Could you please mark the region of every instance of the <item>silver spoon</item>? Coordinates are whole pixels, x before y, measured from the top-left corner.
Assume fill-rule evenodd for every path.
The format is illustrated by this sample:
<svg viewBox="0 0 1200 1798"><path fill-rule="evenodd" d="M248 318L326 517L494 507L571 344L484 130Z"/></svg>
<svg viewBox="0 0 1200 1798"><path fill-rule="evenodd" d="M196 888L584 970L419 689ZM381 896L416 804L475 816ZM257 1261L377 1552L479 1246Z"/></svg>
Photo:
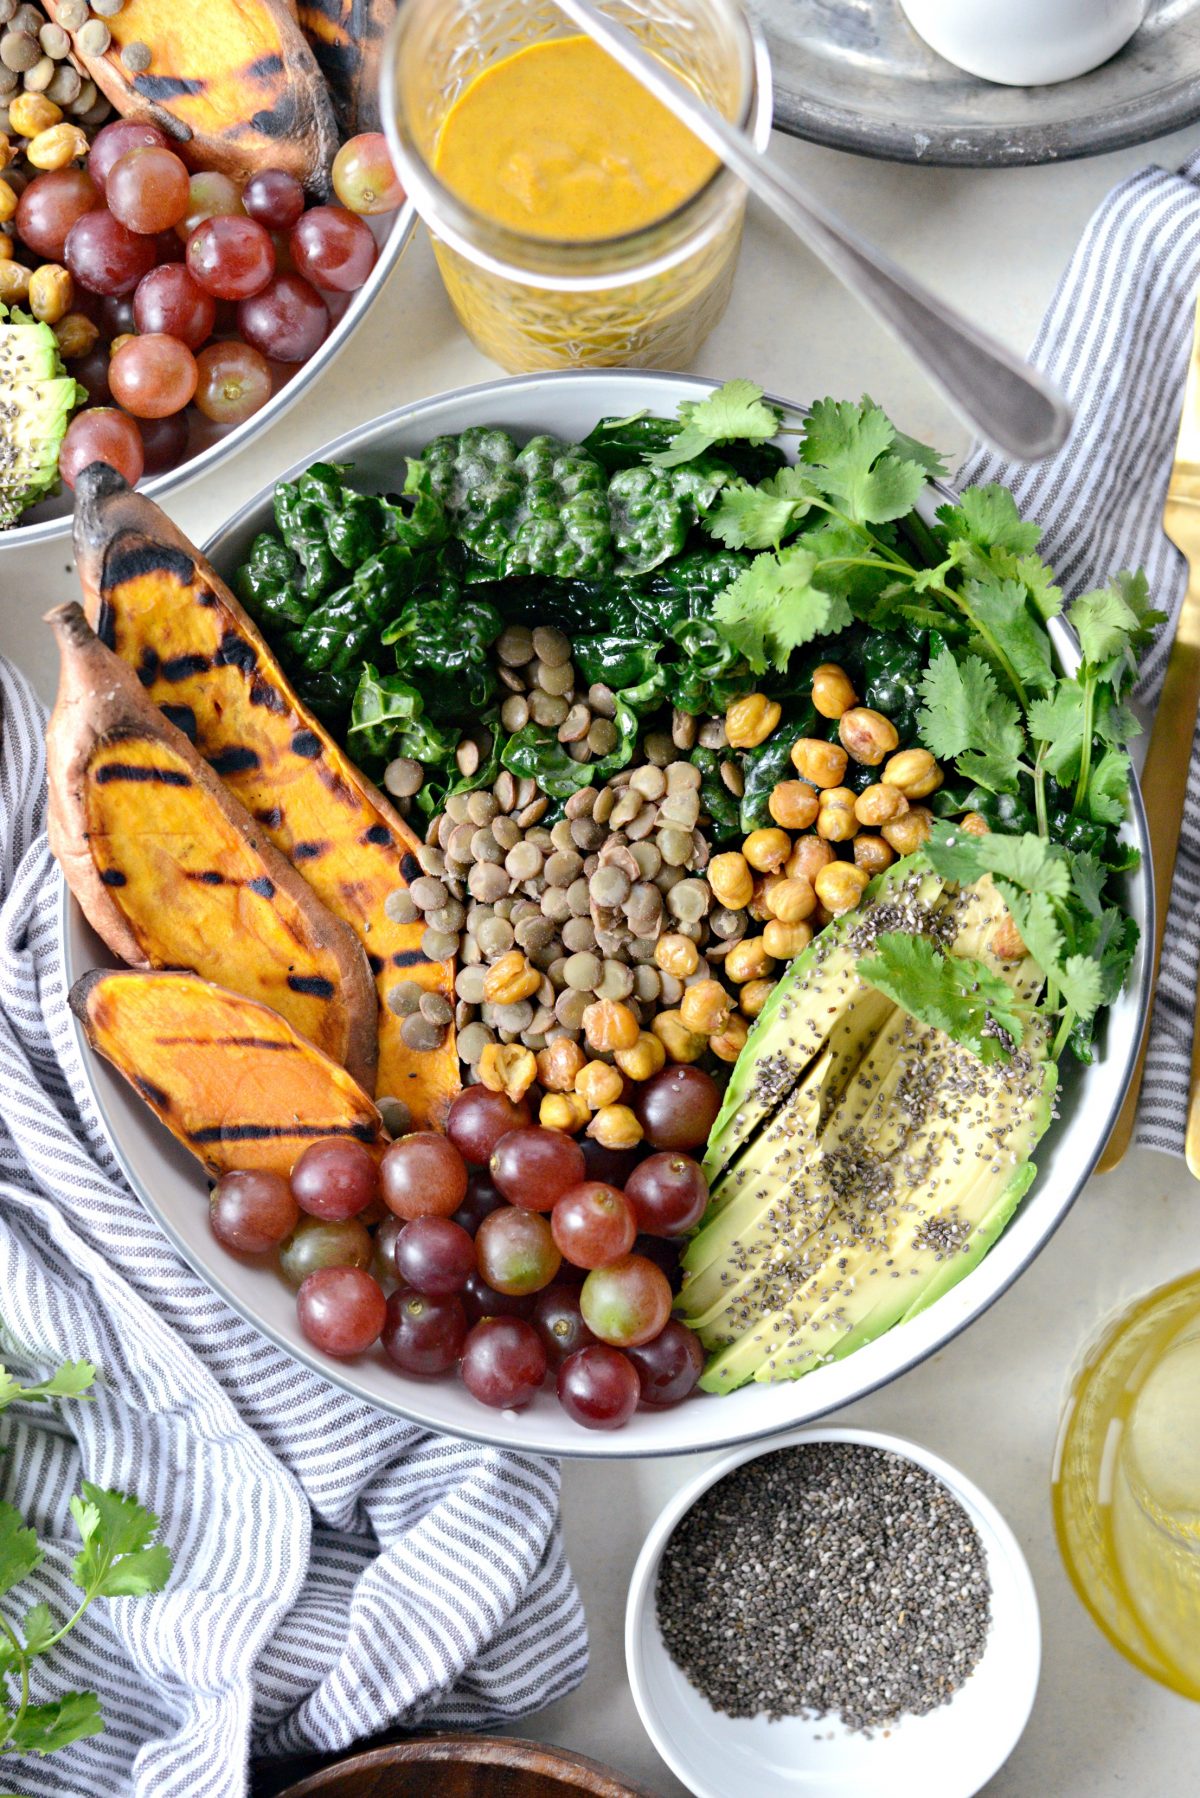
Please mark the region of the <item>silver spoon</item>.
<svg viewBox="0 0 1200 1798"><path fill-rule="evenodd" d="M684 124L823 260L827 267L874 312L916 359L956 412L985 440L1020 461L1032 461L1053 453L1065 442L1073 417L1065 401L1040 374L854 232L758 152L750 138L707 105L628 31L586 0L554 0L560 11L601 47Z"/></svg>

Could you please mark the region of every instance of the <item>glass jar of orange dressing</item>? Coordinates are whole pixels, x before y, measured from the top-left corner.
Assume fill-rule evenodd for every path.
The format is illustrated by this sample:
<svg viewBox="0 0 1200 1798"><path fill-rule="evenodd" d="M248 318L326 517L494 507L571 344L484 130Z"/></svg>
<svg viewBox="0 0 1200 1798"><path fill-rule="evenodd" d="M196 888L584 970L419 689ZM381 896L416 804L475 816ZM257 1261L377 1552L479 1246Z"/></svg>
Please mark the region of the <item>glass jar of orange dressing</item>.
<svg viewBox="0 0 1200 1798"><path fill-rule="evenodd" d="M693 135L591 41L575 33L552 4L466 0L404 0L384 63L384 113L391 147L411 198L430 228L443 280L463 327L482 351L512 372L579 366L682 366L690 362L728 303L741 236L746 190ZM603 6L711 104L765 147L771 123L770 71L762 41L735 0L605 0Z"/></svg>

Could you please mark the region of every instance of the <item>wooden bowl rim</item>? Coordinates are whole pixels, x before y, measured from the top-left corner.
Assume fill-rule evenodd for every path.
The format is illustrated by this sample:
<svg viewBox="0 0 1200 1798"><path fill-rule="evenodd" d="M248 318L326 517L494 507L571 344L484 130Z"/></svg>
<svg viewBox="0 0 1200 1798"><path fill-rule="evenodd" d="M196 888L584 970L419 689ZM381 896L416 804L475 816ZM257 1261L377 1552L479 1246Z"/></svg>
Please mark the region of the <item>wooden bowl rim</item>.
<svg viewBox="0 0 1200 1798"><path fill-rule="evenodd" d="M596 1798L657 1798L647 1787L629 1783L605 1766L567 1749L520 1738L450 1734L409 1740L371 1749L318 1771L280 1793L278 1798L322 1798L332 1779L353 1772L377 1772L406 1765L449 1763L491 1765L546 1775L567 1775L563 1785Z"/></svg>

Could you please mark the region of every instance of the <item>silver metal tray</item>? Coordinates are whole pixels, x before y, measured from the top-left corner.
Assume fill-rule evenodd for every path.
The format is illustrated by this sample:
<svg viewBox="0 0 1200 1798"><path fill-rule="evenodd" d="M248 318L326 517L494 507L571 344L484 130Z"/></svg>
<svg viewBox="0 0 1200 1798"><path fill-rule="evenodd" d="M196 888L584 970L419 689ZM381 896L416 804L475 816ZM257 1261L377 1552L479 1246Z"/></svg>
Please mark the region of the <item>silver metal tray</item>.
<svg viewBox="0 0 1200 1798"><path fill-rule="evenodd" d="M1093 155L1147 140L1200 119L1200 0L1151 0L1146 22L1130 43L1104 66L1072 82L1016 89L987 83L958 70L927 47L909 25L896 0L746 0L768 37L775 82L776 125L792 134L831 147L892 160L975 167L1033 164Z"/></svg>

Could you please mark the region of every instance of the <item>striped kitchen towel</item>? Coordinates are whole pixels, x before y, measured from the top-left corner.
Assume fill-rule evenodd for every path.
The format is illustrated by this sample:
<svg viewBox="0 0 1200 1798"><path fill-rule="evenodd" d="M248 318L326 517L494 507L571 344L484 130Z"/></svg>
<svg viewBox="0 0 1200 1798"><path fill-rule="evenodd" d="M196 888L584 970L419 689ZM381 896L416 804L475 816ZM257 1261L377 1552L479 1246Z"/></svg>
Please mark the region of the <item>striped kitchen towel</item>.
<svg viewBox="0 0 1200 1798"><path fill-rule="evenodd" d="M34 1701L46 1701L75 1686L100 1693L106 1733L43 1760L3 1760L0 1789L30 1798L236 1798L247 1789L247 1756L337 1749L392 1723L482 1729L532 1712L574 1687L587 1667L583 1612L559 1536L557 1464L437 1436L381 1415L296 1363L238 1317L183 1263L122 1181L89 1097L68 1014L57 936L58 877L45 842L44 714L24 680L0 659L0 1357L21 1375L43 1375L66 1358L87 1358L101 1370L93 1402L10 1409L3 1422L0 1493L19 1508L49 1547L44 1565L7 1602L45 1600L61 1618L73 1608L68 1570L77 1545L66 1504L81 1478L135 1492L157 1514L176 1569L165 1594L100 1602L34 1673Z"/></svg>
<svg viewBox="0 0 1200 1798"><path fill-rule="evenodd" d="M1169 615L1143 665L1135 696L1149 709L1157 702L1186 581L1184 560L1162 532L1162 515L1174 453L1200 280L1200 158L1197 153L1177 175L1149 167L1121 184L1100 204L1075 253L1039 331L1031 359L1069 396L1077 412L1072 435L1057 456L1035 465L1016 464L988 451L974 451L961 472L962 482L1000 481L1012 490L1022 513L1043 525L1042 551L1069 597L1103 584L1119 569L1144 567L1156 606ZM1140 1145L1182 1154L1190 1085L1190 1063L1200 950L1200 738L1193 743L1185 814L1173 884L1136 1133Z"/></svg>

